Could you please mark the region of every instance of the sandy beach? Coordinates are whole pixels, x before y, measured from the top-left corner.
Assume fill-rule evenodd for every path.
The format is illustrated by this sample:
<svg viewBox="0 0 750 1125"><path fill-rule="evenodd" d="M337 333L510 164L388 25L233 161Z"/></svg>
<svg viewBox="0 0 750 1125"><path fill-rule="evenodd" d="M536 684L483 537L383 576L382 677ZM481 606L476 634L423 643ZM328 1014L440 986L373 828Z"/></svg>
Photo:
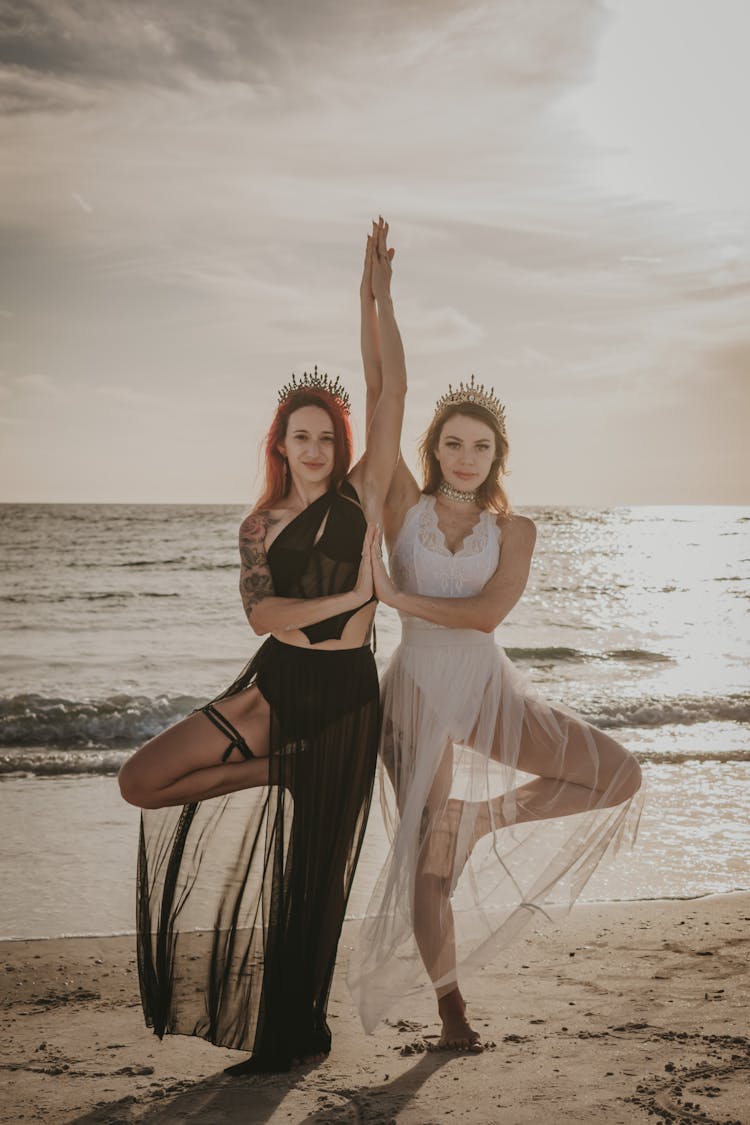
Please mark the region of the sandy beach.
<svg viewBox="0 0 750 1125"><path fill-rule="evenodd" d="M1 1123L129 1123L323 1123L523 1125L549 1120L580 1125L636 1125L641 1122L749 1123L750 893L692 899L581 905L560 926L529 934L465 987L472 1017L489 1044L482 1056L465 1056L429 1050L439 1032L429 997L396 1013L369 1038L364 1034L345 987L345 967L358 923L346 923L329 1012L335 1042L329 1059L322 1066L281 1076L229 1079L221 1069L244 1056L188 1037L169 1037L161 1043L142 1025L133 936L4 942Z"/></svg>

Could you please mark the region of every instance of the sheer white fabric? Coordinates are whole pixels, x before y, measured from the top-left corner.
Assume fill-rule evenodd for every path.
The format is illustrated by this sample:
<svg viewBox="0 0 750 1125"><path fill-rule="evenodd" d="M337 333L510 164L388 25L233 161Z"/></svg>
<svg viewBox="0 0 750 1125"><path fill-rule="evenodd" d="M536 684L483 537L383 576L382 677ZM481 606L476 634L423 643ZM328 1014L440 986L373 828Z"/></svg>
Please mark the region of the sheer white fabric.
<svg viewBox="0 0 750 1125"><path fill-rule="evenodd" d="M440 996L455 986L458 973L481 967L551 905L571 906L607 850L634 839L640 810L639 771L631 754L577 716L540 698L487 632L447 628L404 615L402 640L382 680L383 723L379 790L391 847L368 907L349 969L349 984L368 1032L403 998L430 985ZM434 498L423 495L407 515L391 557L391 573L400 589L425 595L456 598L477 594L496 571L500 552L500 532L494 515L485 511L457 554L450 554L438 524Z"/></svg>

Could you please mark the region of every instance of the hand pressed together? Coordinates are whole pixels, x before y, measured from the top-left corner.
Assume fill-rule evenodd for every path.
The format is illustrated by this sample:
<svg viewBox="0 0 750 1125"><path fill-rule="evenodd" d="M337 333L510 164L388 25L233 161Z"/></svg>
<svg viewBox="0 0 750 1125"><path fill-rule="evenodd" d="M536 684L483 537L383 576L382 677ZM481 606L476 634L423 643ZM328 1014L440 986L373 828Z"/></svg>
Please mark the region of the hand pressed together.
<svg viewBox="0 0 750 1125"><path fill-rule="evenodd" d="M363 542L362 556L357 579L354 589L358 599L357 605L362 605L371 599L374 592L372 561L372 544L377 533L377 525L368 523Z"/></svg>
<svg viewBox="0 0 750 1125"><path fill-rule="evenodd" d="M391 263L395 253L395 249L387 247L388 223L380 217L378 223L373 222L372 232L367 238L363 273L360 288L360 296L363 301L387 299L390 295L390 280L392 272Z"/></svg>
<svg viewBox="0 0 750 1125"><path fill-rule="evenodd" d="M398 596L398 592L385 566L382 556L382 538L379 534L371 543L371 568L375 595L379 601L388 606L395 607Z"/></svg>

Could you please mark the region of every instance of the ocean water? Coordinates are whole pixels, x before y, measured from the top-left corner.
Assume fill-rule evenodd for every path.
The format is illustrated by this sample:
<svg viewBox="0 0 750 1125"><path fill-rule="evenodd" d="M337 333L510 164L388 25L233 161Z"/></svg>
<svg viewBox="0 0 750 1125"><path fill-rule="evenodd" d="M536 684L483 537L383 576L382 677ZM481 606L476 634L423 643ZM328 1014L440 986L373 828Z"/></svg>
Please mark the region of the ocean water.
<svg viewBox="0 0 750 1125"><path fill-rule="evenodd" d="M0 505L0 812L3 818L0 865L6 883L0 937L132 930L137 811L122 804L113 775L134 747L224 688L260 644L245 621L238 595L236 533L243 511L238 506ZM591 880L585 897L619 898L698 894L750 886L750 626L750 509L733 507L637 507L600 510L551 508L524 509L538 523L538 545L528 589L496 637L545 697L573 708L632 748L644 765L649 795L637 850ZM382 858L383 840L375 819L349 910L359 914ZM383 668L399 641L399 620L391 610L378 608L378 663Z"/></svg>

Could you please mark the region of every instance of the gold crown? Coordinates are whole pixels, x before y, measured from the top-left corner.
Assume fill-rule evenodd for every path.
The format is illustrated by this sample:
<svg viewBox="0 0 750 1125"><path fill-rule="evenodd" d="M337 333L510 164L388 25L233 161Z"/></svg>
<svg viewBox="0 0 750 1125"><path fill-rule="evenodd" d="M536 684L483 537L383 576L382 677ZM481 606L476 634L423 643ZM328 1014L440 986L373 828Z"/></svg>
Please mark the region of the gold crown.
<svg viewBox="0 0 750 1125"><path fill-rule="evenodd" d="M467 403L471 403L481 407L494 415L498 421L501 431L505 435L505 409L494 393L494 386L487 391L483 384L476 384L474 375L472 373L470 383L465 385L463 380L455 391L450 383L448 393L444 395L438 400L435 410L435 416L449 406Z"/></svg>
<svg viewBox="0 0 750 1125"><path fill-rule="evenodd" d="M298 381L294 372L290 381L281 388L278 393L278 404L284 403L294 392L309 390L321 390L332 396L336 400L347 415L350 413L350 398L340 381L338 375L334 380L330 380L326 372L319 375L316 364L313 375L305 372Z"/></svg>

